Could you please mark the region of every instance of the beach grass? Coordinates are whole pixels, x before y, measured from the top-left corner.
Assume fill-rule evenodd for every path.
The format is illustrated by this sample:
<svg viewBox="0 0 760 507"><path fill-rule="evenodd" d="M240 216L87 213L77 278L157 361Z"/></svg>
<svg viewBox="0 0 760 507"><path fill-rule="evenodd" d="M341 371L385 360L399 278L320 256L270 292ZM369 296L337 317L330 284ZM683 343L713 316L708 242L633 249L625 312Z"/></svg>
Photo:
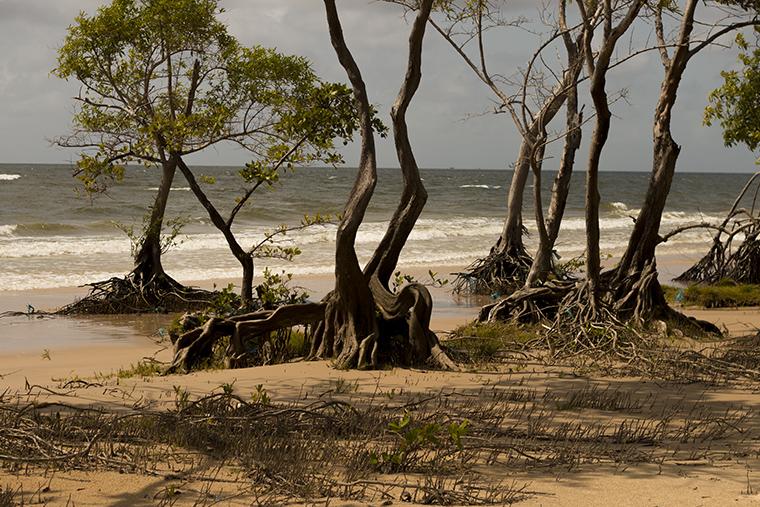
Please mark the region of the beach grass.
<svg viewBox="0 0 760 507"><path fill-rule="evenodd" d="M705 285L697 284L680 289L676 287L668 286L663 287L667 300L672 303L680 303L686 306L698 306L706 308L728 308L760 306L760 285L748 284L737 284L731 281L724 281L714 285Z"/></svg>
<svg viewBox="0 0 760 507"><path fill-rule="evenodd" d="M458 327L452 331L449 339L445 341L445 345L449 348L464 354L473 362L480 363L498 360L501 353L517 344L521 345L537 338L536 330L528 326L520 326L512 323L502 322L478 322L474 321Z"/></svg>

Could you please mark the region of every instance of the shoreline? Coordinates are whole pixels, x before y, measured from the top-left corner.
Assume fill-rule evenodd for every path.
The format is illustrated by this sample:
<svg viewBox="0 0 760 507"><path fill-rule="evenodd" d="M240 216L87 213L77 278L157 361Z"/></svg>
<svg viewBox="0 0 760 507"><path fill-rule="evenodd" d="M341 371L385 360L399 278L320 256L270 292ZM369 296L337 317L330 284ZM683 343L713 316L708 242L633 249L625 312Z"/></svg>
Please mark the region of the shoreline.
<svg viewBox="0 0 760 507"><path fill-rule="evenodd" d="M149 354L156 338L161 336L174 316L173 314L135 314L46 318L42 316L28 316L6 317L0 320L1 349L4 355L40 355L45 350L58 354L68 349L107 348L111 346L148 347L141 352ZM450 287L429 287L434 301L431 328L443 337L453 329L474 319L482 305L491 300L486 296L461 296L450 293ZM25 312L30 304L36 311L57 309L87 294L88 287L63 287L50 289L35 289L19 291L0 291L0 313L8 311ZM760 312L753 308L714 310L687 307L678 309L688 315L711 321L728 330L731 335L748 334L760 329ZM312 300L319 300L333 288L334 276L321 274L295 276L290 286L301 287L309 291ZM661 279L668 280L682 271L694 259L686 259L682 256L662 256L659 260ZM239 283L238 279L222 278L223 279L187 280L182 283L208 289ZM453 274L466 268L460 265L441 265L429 267L442 278L452 280ZM418 266L401 266L399 270L423 282L430 279L426 268ZM616 259L607 259L606 264L609 268Z"/></svg>

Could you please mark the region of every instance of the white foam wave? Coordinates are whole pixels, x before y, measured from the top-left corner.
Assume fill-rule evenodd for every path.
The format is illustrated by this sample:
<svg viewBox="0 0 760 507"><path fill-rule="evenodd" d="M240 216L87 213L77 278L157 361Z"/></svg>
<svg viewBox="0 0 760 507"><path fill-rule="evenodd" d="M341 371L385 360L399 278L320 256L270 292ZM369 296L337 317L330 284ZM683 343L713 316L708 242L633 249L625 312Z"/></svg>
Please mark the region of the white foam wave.
<svg viewBox="0 0 760 507"><path fill-rule="evenodd" d="M0 236L9 236L13 234L16 230L17 229L17 225L0 225Z"/></svg>
<svg viewBox="0 0 760 507"><path fill-rule="evenodd" d="M15 174L0 174L0 181L12 181L21 178L21 175Z"/></svg>
<svg viewBox="0 0 760 507"><path fill-rule="evenodd" d="M191 191L191 187L172 187L171 191ZM160 187L148 187L147 190L152 191L158 191Z"/></svg>
<svg viewBox="0 0 760 507"><path fill-rule="evenodd" d="M68 256L89 256L123 254L130 252L130 243L125 237L113 235L69 236L13 236L17 226L5 225L0 227L0 258L16 259L21 258L38 258ZM429 252L441 249L459 251L462 244L483 243L485 247L501 232L502 219L494 217L462 217L447 219L420 219L409 237L410 241L424 243ZM296 245L304 249L329 250L335 241L336 225L322 225L291 233L277 238L282 245ZM203 232L184 235L179 238L181 242L174 250L182 252L226 251L227 245L220 233L212 232ZM610 241L624 245L633 223L629 217L607 217L600 220L600 228ZM668 212L663 215L661 230L665 231L688 224L704 221L719 221L721 217L678 212ZM384 236L387 226L386 222L368 222L361 226L356 239L357 248L374 247ZM561 238L572 244L582 245L584 240L582 234L585 229L585 220L580 217L570 217L563 221ZM238 241L246 248L259 242L270 227L262 226L248 226L237 231ZM669 244L701 241L704 235L703 231L696 230L670 239ZM525 223L531 231L535 226L529 220Z"/></svg>
<svg viewBox="0 0 760 507"><path fill-rule="evenodd" d="M460 185L459 188L473 188L492 189L498 189L502 188L501 185L495 185L475 184L467 184L463 185Z"/></svg>

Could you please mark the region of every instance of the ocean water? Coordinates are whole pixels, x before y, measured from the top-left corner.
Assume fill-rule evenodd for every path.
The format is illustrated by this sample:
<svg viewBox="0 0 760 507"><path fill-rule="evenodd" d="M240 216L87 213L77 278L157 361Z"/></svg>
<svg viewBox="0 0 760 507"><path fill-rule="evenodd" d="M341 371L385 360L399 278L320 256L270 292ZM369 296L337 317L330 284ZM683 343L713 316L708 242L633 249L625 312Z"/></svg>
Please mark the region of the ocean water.
<svg viewBox="0 0 760 507"><path fill-rule="evenodd" d="M70 165L0 165L0 291L73 286L127 273L131 269L130 242L115 223L138 228L154 197L159 178L158 170L130 167L125 180L94 200L78 194ZM401 257L402 266L464 266L487 253L501 230L506 206L506 194L511 174L508 170L421 170L429 196L428 203ZM297 225L304 214L340 212L351 188L356 170L348 168L305 168L286 174L274 188L258 192L238 217L236 231L244 247L257 243L267 231L281 224ZM165 255L164 266L178 280L203 280L240 276L239 265L178 172L166 215L185 221L179 244ZM743 174L678 173L674 181L661 231L693 223L721 220L749 175ZM601 173L601 252L615 256L622 252L648 182L648 173ZM257 274L265 265L297 274L320 274L333 272L335 226L325 224L281 237L283 244L299 246L303 253L292 263L270 260L257 262ZM379 184L356 242L360 260L366 260L382 236L396 204L401 186L399 169L379 169ZM557 249L564 259L582 254L584 247L583 172L573 176L571 193ZM216 177L216 184L208 188L211 199L228 211L244 187L235 167L197 167L197 173ZM684 233L660 247L659 254L693 256L705 251L711 234L701 230ZM532 246L535 240L530 188L526 190L525 224L529 232L527 243ZM553 173L544 175L544 200L547 207Z"/></svg>

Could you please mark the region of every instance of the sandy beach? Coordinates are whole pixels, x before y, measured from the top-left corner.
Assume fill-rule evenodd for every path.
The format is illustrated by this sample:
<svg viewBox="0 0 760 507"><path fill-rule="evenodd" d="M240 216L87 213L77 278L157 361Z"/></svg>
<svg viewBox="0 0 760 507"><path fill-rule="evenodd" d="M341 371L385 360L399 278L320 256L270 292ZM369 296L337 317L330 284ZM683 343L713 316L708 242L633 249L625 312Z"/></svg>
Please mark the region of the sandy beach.
<svg viewBox="0 0 760 507"><path fill-rule="evenodd" d="M404 399L419 396L480 396L486 392L525 389L538 393L576 393L593 388L654 400L646 410L637 410L634 417L640 420L655 419L662 410L674 410L683 417L696 406L716 415L740 408L752 411L760 408L760 391L707 385L579 375L564 368L530 364L512 372L505 367L480 371L476 369L458 373L397 368L378 371L337 371L326 362L303 362L243 369L206 371L184 375L120 378L118 373L147 358L168 362L172 350L162 331L172 315L142 315L136 316L71 318L34 316L9 317L0 321L3 349L0 359L0 382L5 398L127 411L136 409L169 410L176 402L176 390L181 387L193 400L220 391L222 385L233 386L235 393L245 398L263 387L273 403L304 405L313 400L336 399L360 405L388 393L403 393ZM757 505L760 495L754 492L760 485L760 461L754 451L741 457L685 459L674 448L674 461L623 466L603 462L572 467L527 468L498 479L522 484L527 492L518 504L527 506L686 505ZM202 474L177 476L169 469L141 473L106 469L98 471L45 472L44 468L12 473L8 470L0 471L0 484L23 492L26 498L50 505L153 505L170 484L187 491L201 491L208 478ZM22 311L29 304L40 310L57 308L86 292L81 288L0 293L0 311ZM479 301L455 299L445 289L433 289L436 306L432 327L445 338L445 332L474 318ZM716 323L736 336L760 329L760 312L757 308L716 310L687 308L684 313ZM576 416L596 424L618 425L625 414L595 410L579 410ZM213 484L222 505L249 505L256 502L249 497L225 497L235 491L233 482ZM316 299L328 291L332 282L330 276L300 277L298 283L310 289ZM174 499L177 505L193 505L198 498L189 493ZM735 436L719 444L723 446L745 445L746 436ZM458 271L458 267L444 265L435 269L442 274ZM424 277L424 270L409 270L417 277ZM497 466L492 473L502 474ZM380 499L375 504L389 505ZM219 286L229 281L217 280Z"/></svg>

